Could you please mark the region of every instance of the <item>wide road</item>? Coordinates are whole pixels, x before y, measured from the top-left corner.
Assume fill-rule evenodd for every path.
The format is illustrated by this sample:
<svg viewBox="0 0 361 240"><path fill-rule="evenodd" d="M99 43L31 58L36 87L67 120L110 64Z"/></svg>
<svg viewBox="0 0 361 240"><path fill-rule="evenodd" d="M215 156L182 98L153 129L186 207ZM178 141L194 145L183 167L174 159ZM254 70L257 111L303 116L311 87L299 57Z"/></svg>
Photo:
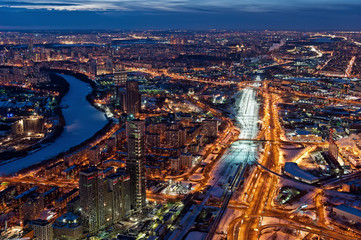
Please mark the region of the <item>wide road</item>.
<svg viewBox="0 0 361 240"><path fill-rule="evenodd" d="M283 133L279 120L277 105L280 101L280 97L271 93L267 89L264 93L264 105L263 132L265 139L273 140L265 143L263 154L258 160L261 165L270 170L270 172L264 171L259 167L254 168L249 179L245 183L239 198L232 202L240 205L247 204L247 210L241 209L242 215L232 221L228 229L223 229L228 235L228 239L249 240L258 239L263 228L262 223L262 219L267 216L270 211L274 211L273 200L275 197L279 179L280 178L276 175L280 173L281 161L278 144L272 142L279 142ZM290 228L297 229L318 234L322 231L324 235L336 239L351 239L355 236L345 231L337 231L326 229L325 220L325 213L322 201L322 191L320 190L315 197L317 213L319 220L318 225L310 224L305 227L298 227L293 225L289 225ZM287 214L285 213L275 217L281 219L287 218ZM323 227L323 229L318 229Z"/></svg>
<svg viewBox="0 0 361 240"><path fill-rule="evenodd" d="M232 144L232 145L218 164L213 170L211 174L214 178L208 183L212 186L208 193L210 195L217 198L222 198L222 204L213 223L211 230L206 239L211 239L223 215L234 192L240 184L245 169L249 163L255 161L257 150L257 143L239 141ZM240 129L239 139L255 139L258 133L259 105L256 100L256 90L252 88L244 88L239 94L234 109L236 124Z"/></svg>
<svg viewBox="0 0 361 240"><path fill-rule="evenodd" d="M157 69L134 68L133 68L128 68L126 69L132 71L137 72L141 72L149 74L154 77L157 76L165 76L170 77L174 80L178 80L191 81L196 82L213 84L218 85L225 85L234 84L237 82L231 81L226 81L228 82L210 80L202 79L196 77L192 77L184 76L180 74L173 73L169 73L168 70L164 70L160 71Z"/></svg>
<svg viewBox="0 0 361 240"><path fill-rule="evenodd" d="M266 207L268 208L272 206L272 201L277 183L277 177L259 169L261 168L255 168L250 177L238 201L249 203L249 208L245 211L244 218L239 219L244 223L240 225L240 229L235 229L238 231L237 238L240 239L257 239L258 235L257 233L261 218L247 218L251 215L262 215ZM278 115L276 103L278 97L266 91L264 95L265 99L264 106L264 114L263 125L265 138L275 141L280 141L281 129L278 119ZM269 169L275 172L279 172L279 155L278 146L270 142L266 142L264 150L264 154L259 160L260 163Z"/></svg>
<svg viewBox="0 0 361 240"><path fill-rule="evenodd" d="M229 179L235 177L236 173L242 170L241 166L245 167L248 162L255 160L258 145L251 142L244 142L240 141L232 144L223 157L213 169L211 173L211 179L209 183L212 187L209 192L213 197L222 197L226 189L226 185L234 179ZM240 129L240 133L239 138L253 139L257 136L258 128L257 122L258 120L258 104L255 98L256 90L249 88L245 88L241 93L240 101L238 102L238 106L236 118L236 124Z"/></svg>
<svg viewBox="0 0 361 240"><path fill-rule="evenodd" d="M222 206L218 210L218 216L221 216L228 204L228 202L235 188L229 186L239 184L239 174L246 167L247 163L255 160L255 156L257 149L257 144L242 141L233 143L231 147L227 149L225 153L212 169L210 173L208 184L210 188L207 192L205 197L201 203L192 206L192 211L190 211L182 218L180 225L180 234L173 239L183 239L194 224L197 216L203 208L207 207L208 201L211 198L222 199ZM256 100L256 90L252 88L246 88L241 90L238 96L239 98L234 109L236 123L240 130L239 138L254 139L257 135L258 131L258 127L257 123L258 119L259 105ZM213 225L216 226L217 222Z"/></svg>

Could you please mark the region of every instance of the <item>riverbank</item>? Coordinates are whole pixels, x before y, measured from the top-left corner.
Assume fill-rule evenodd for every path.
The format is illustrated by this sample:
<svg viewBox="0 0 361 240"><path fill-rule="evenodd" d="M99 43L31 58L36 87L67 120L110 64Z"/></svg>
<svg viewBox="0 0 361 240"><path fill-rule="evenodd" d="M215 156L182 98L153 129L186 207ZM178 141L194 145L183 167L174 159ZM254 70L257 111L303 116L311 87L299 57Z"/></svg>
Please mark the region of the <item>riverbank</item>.
<svg viewBox="0 0 361 240"><path fill-rule="evenodd" d="M56 115L59 123L55 126L53 131L47 136L40 140L35 144L17 151L6 151L0 153L0 158L3 162L3 160L10 160L14 158L24 157L28 155L28 152L36 150L41 148L41 145L51 142L61 135L65 122L61 109L58 105L51 114ZM48 82L45 84L40 84L35 87L42 90L53 91L59 93L56 97L55 95L56 102L60 103L65 95L69 92L69 84L66 80L59 76L54 73L49 73L50 82Z"/></svg>
<svg viewBox="0 0 361 240"><path fill-rule="evenodd" d="M103 135L107 132L112 128L114 122L113 120L109 120L109 122L101 129L93 135L93 136L77 145L72 147L67 151L59 153L58 155L52 158L43 161L39 163L23 169L18 172L18 174L25 174L30 171L35 170L45 165L50 165L60 159L64 157L64 156L76 151L86 146L87 146L99 137Z"/></svg>
<svg viewBox="0 0 361 240"><path fill-rule="evenodd" d="M73 72L69 70L59 69L43 69L50 73L61 74L69 75L74 77L83 82L89 84L92 89L92 91L91 93L87 95L86 99L87 99L89 103L93 105L93 107L97 108L91 99L96 95L97 90L97 86L95 82L90 79L89 78L87 75L81 73Z"/></svg>
<svg viewBox="0 0 361 240"><path fill-rule="evenodd" d="M90 143L111 128L112 122L107 119L104 114L92 106L90 102L87 100L87 96L91 94L94 90L84 81L69 75L61 75L70 85L70 89L67 95L62 100L61 105L67 105L70 107L62 109L65 121L64 129L58 138L40 150L36 150L30 153L25 157L13 159L0 163L0 174L5 175L11 175L17 172L23 173L45 164L51 163L60 157Z"/></svg>

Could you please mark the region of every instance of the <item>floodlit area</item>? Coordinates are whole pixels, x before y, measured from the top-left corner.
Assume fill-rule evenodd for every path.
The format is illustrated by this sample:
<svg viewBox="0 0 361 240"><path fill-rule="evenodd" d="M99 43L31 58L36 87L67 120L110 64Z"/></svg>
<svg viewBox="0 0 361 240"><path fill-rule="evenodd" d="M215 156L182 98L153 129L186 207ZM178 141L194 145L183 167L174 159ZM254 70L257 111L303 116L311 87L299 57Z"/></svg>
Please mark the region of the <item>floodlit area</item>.
<svg viewBox="0 0 361 240"><path fill-rule="evenodd" d="M249 141L239 141L232 144L232 145L226 152L214 169L210 183L213 187L211 191L213 196L221 197L223 193L223 185L228 185L238 170L239 165L243 165L249 161L254 161L255 159L257 149L257 145ZM236 117L237 124L241 130L240 132L239 139L253 139L257 136L258 128L257 124L258 118L258 112L259 106L255 98L256 90L249 88L247 88L241 91L241 96L237 104L238 111Z"/></svg>
<svg viewBox="0 0 361 240"><path fill-rule="evenodd" d="M181 237L185 236L202 210L208 202L216 199L220 202L224 203L225 199L229 199L234 190L231 186L238 172L240 172L245 167L247 162L251 162L255 160L258 145L249 141L239 141L234 143L226 151L222 157L213 168L208 182L209 188L200 204L192 207L195 208L187 214L181 221L184 222ZM256 90L252 88L245 88L238 94L235 109L234 107L236 123L240 129L239 139L253 139L257 136L258 130L257 122L259 117L259 105L256 100ZM219 208L218 214L226 209Z"/></svg>
<svg viewBox="0 0 361 240"><path fill-rule="evenodd" d="M3 239L15 239L19 237L23 232L23 231L22 227L18 226L16 226L11 228L10 228L6 231L2 232L0 236L2 240Z"/></svg>
<svg viewBox="0 0 361 240"><path fill-rule="evenodd" d="M174 183L170 183L166 188L162 190L162 194L178 196L176 195L184 195L189 193L192 189L192 185L191 183L175 182Z"/></svg>
<svg viewBox="0 0 361 240"><path fill-rule="evenodd" d="M251 142L246 142L240 141L232 144L232 145L226 152L222 158L215 167L211 174L211 179L209 183L212 187L209 192L214 197L222 197L225 190L227 190L235 175L247 162L255 160L255 156L257 149L257 145ZM237 123L241 131L240 132L239 139L253 139L257 136L258 128L257 124L258 118L258 104L255 98L256 90L249 88L247 88L241 91L241 96L237 106L238 110L236 118Z"/></svg>

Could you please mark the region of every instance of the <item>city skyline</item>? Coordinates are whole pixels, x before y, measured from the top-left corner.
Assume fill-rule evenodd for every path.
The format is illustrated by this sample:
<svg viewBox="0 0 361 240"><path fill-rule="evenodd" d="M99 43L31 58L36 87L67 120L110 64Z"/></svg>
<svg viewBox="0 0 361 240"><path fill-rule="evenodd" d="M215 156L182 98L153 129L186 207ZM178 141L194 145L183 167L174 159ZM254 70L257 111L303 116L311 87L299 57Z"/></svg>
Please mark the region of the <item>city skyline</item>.
<svg viewBox="0 0 361 240"><path fill-rule="evenodd" d="M317 240L335 239L350 240L361 239L361 27L361 0L149 0L2 0L0 7L0 239L69 240L261 240L272 239Z"/></svg>
<svg viewBox="0 0 361 240"><path fill-rule="evenodd" d="M252 30L309 30L313 31L322 30L359 30L358 23L361 19L360 13L361 5L358 1L351 0L341 1L335 0L331 1L317 0L319 1L299 0L291 2L282 0L274 1L244 1L240 2L232 0L224 1L214 1L210 2L182 0L183 1L158 0L150 2L136 1L104 1L94 0L90 1L52 0L42 1L14 0L0 3L0 29L7 30L34 30L57 29L188 29L192 30L216 28L223 29Z"/></svg>

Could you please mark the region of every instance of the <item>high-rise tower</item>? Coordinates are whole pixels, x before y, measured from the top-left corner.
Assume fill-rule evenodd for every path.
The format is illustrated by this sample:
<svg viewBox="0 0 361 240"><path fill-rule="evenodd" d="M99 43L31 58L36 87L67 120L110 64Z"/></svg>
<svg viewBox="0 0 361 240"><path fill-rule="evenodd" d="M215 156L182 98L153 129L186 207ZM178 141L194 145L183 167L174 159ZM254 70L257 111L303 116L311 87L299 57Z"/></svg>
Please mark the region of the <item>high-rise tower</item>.
<svg viewBox="0 0 361 240"><path fill-rule="evenodd" d="M123 70L113 70L113 77L114 85L117 86L125 86L127 81L127 71Z"/></svg>
<svg viewBox="0 0 361 240"><path fill-rule="evenodd" d="M88 228L90 233L96 233L102 228L105 223L104 204L104 188L105 186L103 176L103 172L95 167L91 167L87 169L80 172L79 183L81 214L82 220L84 227Z"/></svg>
<svg viewBox="0 0 361 240"><path fill-rule="evenodd" d="M126 82L126 110L127 114L131 114L136 115L140 112L141 106L141 97L139 93L139 86L138 81L132 81L132 80Z"/></svg>
<svg viewBox="0 0 361 240"><path fill-rule="evenodd" d="M118 109L125 110L125 92L123 89L124 86L126 86L127 78L127 72L123 69L114 69L113 72L114 93L115 103L115 107Z"/></svg>
<svg viewBox="0 0 361 240"><path fill-rule="evenodd" d="M145 206L146 195L145 184L146 183L145 174L145 121L136 119L126 121L126 132L128 147L128 155L126 167L128 173L130 177L131 202L132 208L138 210Z"/></svg>
<svg viewBox="0 0 361 240"><path fill-rule="evenodd" d="M106 198L106 220L111 219L110 224L113 224L118 222L125 217L125 215L129 212L130 208L130 179L128 175L124 172L118 172L107 177L107 185Z"/></svg>

